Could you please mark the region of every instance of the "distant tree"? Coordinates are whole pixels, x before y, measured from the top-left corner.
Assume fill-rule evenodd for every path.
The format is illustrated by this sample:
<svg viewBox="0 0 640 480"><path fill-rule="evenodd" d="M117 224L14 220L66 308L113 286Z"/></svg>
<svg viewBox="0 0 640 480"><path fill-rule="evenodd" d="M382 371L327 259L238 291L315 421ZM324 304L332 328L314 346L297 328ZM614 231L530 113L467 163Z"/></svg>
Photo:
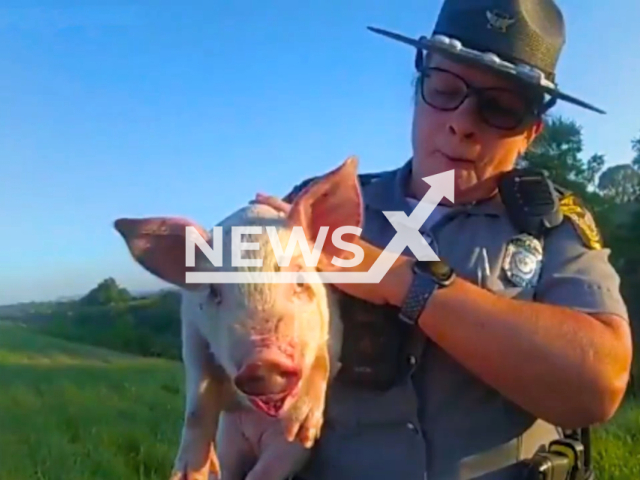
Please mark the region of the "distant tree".
<svg viewBox="0 0 640 480"><path fill-rule="evenodd" d="M598 181L598 188L603 195L607 198L618 204L627 203L636 200L640 192L640 172L634 168L631 164L621 164L610 167L603 172Z"/></svg>
<svg viewBox="0 0 640 480"><path fill-rule="evenodd" d="M101 282L78 301L79 304L85 306L100 306L126 303L132 299L132 295L124 288L120 287L112 277L109 277Z"/></svg>
<svg viewBox="0 0 640 480"><path fill-rule="evenodd" d="M544 119L544 127L541 133L532 143L528 151L524 153L519 165L545 170L553 181L559 185L569 189L586 200L597 201L597 196L592 195L599 174L604 166L605 160L604 156L600 154L594 154L586 160L582 158L583 150L582 128L575 121L551 116Z"/></svg>
<svg viewBox="0 0 640 480"><path fill-rule="evenodd" d="M631 163L634 168L638 170L640 170L640 135L637 136L631 140L631 145L634 156Z"/></svg>
<svg viewBox="0 0 640 480"><path fill-rule="evenodd" d="M586 162L585 168L582 174L582 178L585 182L586 186L591 187L597 184L598 179L604 167L605 161L605 156L602 154L593 154Z"/></svg>

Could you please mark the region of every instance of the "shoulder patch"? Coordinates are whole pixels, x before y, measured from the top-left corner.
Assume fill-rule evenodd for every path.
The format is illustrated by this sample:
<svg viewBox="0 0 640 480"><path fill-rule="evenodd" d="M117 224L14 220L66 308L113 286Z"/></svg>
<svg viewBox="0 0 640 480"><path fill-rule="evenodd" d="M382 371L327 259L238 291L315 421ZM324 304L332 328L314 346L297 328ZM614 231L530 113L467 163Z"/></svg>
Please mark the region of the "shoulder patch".
<svg viewBox="0 0 640 480"><path fill-rule="evenodd" d="M603 240L600 232L590 211L585 206L581 199L570 192L560 198L559 207L564 217L568 218L587 247L594 250L603 249Z"/></svg>

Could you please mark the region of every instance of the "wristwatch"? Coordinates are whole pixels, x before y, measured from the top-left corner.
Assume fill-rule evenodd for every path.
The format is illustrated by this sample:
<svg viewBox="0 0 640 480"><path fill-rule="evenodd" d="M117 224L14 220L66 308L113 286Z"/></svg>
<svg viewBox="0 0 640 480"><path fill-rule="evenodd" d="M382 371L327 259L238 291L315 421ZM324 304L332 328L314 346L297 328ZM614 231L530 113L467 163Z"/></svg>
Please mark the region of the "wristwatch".
<svg viewBox="0 0 640 480"><path fill-rule="evenodd" d="M404 300L400 310L399 316L402 321L411 325L416 325L421 314L433 294L437 289L449 286L455 280L456 276L454 271L451 267L441 260L434 261L415 261L412 267L413 277L409 290Z"/></svg>

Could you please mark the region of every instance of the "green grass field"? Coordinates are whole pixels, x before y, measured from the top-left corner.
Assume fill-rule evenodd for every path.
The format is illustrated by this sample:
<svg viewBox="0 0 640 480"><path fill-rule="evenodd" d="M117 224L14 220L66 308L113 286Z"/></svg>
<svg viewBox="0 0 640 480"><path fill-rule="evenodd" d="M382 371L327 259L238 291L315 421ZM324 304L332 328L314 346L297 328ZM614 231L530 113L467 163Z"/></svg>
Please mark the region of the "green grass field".
<svg viewBox="0 0 640 480"><path fill-rule="evenodd" d="M149 360L75 344L35 334L24 328L0 325L0 480L167 480L177 443L182 412L182 372L179 363L158 360ZM598 479L640 479L640 408L630 404L624 407L610 424L594 433L594 458L598 465Z"/></svg>
<svg viewBox="0 0 640 480"><path fill-rule="evenodd" d="M182 410L181 364L159 360L148 360L75 344L35 334L23 328L0 326L0 480L167 480L177 444Z"/></svg>

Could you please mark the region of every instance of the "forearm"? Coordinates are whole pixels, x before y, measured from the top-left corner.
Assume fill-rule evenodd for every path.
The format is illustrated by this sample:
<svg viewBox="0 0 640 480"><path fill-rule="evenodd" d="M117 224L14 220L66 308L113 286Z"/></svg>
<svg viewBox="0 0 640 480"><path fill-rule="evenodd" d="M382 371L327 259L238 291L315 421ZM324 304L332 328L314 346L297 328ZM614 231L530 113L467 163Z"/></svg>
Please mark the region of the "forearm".
<svg viewBox="0 0 640 480"><path fill-rule="evenodd" d="M607 324L585 314L556 306L520 301L498 296L459 278L451 287L436 292L420 318L420 326L426 334L465 367L505 396L531 413L552 423L567 428L582 426L607 420L619 405L626 385L630 364L629 334L624 323ZM411 273L407 264L396 270L393 281L396 293L393 303L399 305L411 281Z"/></svg>

